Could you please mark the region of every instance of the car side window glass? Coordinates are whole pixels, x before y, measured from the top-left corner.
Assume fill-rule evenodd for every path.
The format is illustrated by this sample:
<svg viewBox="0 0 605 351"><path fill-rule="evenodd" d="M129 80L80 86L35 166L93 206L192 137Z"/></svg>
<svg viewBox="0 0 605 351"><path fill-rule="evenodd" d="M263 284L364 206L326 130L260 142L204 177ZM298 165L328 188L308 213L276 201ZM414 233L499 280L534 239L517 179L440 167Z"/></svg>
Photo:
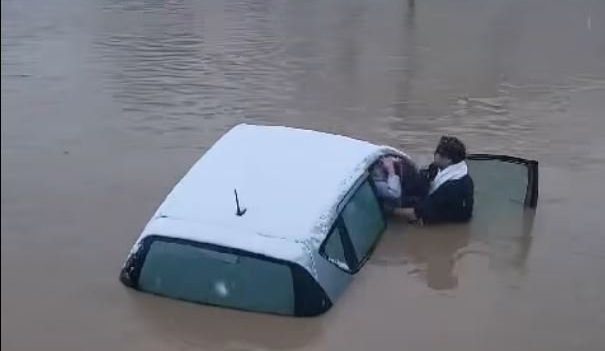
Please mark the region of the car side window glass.
<svg viewBox="0 0 605 351"><path fill-rule="evenodd" d="M365 181L346 205L341 215L345 226L353 246L358 262L362 262L370 252L385 227L385 221L376 195L369 181Z"/></svg>
<svg viewBox="0 0 605 351"><path fill-rule="evenodd" d="M341 230L338 226L335 226L329 235L329 236L324 247L324 252L328 260L339 267L344 270L351 270L347 262L344 249Z"/></svg>

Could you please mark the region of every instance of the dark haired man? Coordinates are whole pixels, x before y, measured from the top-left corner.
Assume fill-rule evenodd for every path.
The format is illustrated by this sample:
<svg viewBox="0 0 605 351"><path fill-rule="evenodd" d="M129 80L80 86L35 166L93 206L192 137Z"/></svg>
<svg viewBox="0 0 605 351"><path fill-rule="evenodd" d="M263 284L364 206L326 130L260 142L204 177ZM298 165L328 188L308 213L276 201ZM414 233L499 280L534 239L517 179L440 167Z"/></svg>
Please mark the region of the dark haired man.
<svg viewBox="0 0 605 351"><path fill-rule="evenodd" d="M465 162L466 156L466 147L460 140L454 137L443 136L440 140L434 154L434 162L429 169L426 181L429 182L428 195L413 207L397 209L395 213L401 215L413 221L419 220L425 223L460 222L466 222L470 220L472 215L474 202L474 185Z"/></svg>

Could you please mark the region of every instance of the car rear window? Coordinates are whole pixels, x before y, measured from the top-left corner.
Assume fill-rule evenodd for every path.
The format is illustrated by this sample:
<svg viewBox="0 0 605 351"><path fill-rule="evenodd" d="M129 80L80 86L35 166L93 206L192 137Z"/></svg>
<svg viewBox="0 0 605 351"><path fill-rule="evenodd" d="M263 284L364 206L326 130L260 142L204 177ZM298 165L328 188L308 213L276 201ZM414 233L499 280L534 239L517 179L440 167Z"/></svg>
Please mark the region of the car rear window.
<svg viewBox="0 0 605 351"><path fill-rule="evenodd" d="M253 311L290 315L294 314L295 302L292 271L288 265L262 258L221 252L184 243L156 240L151 243L141 270L138 283L139 289L160 295L195 302Z"/></svg>

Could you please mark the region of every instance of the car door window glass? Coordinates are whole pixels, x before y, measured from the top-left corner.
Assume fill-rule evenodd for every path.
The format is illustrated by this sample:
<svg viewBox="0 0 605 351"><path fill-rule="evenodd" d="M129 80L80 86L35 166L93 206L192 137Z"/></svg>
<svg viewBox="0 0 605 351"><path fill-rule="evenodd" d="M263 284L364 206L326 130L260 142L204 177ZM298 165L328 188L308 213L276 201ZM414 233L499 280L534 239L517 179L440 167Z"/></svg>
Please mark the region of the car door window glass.
<svg viewBox="0 0 605 351"><path fill-rule="evenodd" d="M370 183L366 180L353 196L346 205L341 215L359 263L364 260L378 239L385 227L385 223L381 208L374 191Z"/></svg>
<svg viewBox="0 0 605 351"><path fill-rule="evenodd" d="M527 191L528 175L528 170L526 165L506 162L495 160L467 160L470 174L474 181L475 185L475 191L477 195L477 202L479 207L481 202L500 201L506 201L513 202L520 205L524 204Z"/></svg>
<svg viewBox="0 0 605 351"><path fill-rule="evenodd" d="M350 270L349 264L348 264L346 259L345 254L343 243L341 235L342 235L341 231L338 226L335 226L328 238L324 247L324 254L327 256L328 260L344 270Z"/></svg>

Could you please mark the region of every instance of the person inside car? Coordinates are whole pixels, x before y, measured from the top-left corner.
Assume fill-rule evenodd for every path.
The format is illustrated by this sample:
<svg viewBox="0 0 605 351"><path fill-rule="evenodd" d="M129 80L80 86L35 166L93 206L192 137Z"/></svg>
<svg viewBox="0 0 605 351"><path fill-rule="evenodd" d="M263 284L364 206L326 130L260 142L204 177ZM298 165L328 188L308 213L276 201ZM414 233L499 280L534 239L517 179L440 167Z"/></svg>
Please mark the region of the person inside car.
<svg viewBox="0 0 605 351"><path fill-rule="evenodd" d="M418 171L415 165L410 161L390 156L385 156L372 168L371 175L376 188L377 194L387 212L391 214L395 208L412 207L428 194L430 184L427 178L426 170Z"/></svg>
<svg viewBox="0 0 605 351"><path fill-rule="evenodd" d="M395 209L394 213L405 217L411 221L419 221L423 223L466 222L470 220L472 216L474 201L474 185L466 164L466 146L456 137L442 136L434 154L434 162L427 170L421 171L428 186L428 195L412 206Z"/></svg>
<svg viewBox="0 0 605 351"><path fill-rule="evenodd" d="M395 159L391 157L384 157L372 168L372 178L375 185L378 197L382 202L386 209L389 211L399 206L402 196L402 186L400 177L395 170Z"/></svg>

